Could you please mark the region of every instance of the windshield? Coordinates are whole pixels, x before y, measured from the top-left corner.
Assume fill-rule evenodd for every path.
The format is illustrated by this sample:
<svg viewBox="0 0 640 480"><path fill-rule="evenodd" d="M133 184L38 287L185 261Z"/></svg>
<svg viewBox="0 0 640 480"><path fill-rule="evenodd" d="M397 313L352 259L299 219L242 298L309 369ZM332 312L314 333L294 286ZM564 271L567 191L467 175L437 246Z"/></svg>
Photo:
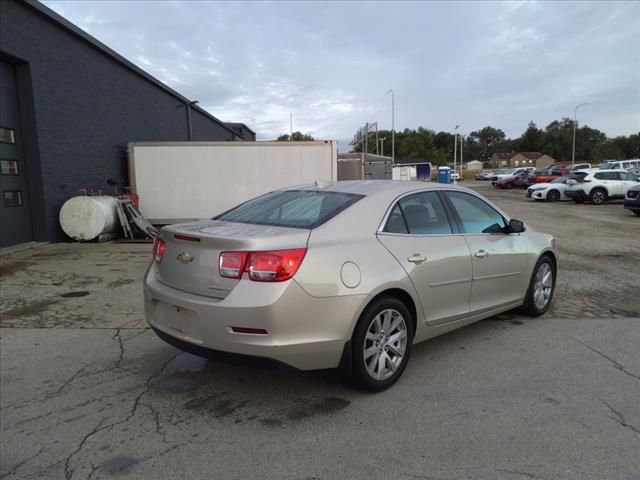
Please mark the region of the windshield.
<svg viewBox="0 0 640 480"><path fill-rule="evenodd" d="M214 218L214 219L232 222L298 228L312 229L324 223L363 197L363 195L346 193L309 190L289 190L272 192L248 201Z"/></svg>

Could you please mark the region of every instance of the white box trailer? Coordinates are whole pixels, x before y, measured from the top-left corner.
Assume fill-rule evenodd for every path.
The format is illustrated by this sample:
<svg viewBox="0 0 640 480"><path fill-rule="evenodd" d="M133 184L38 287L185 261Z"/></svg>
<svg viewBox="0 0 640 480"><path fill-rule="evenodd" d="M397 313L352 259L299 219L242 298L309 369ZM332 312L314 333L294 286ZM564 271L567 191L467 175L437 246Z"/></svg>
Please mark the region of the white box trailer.
<svg viewBox="0 0 640 480"><path fill-rule="evenodd" d="M288 186L309 183L319 180L337 181L337 145L335 141L313 141L309 142L131 142L128 147L130 185L132 192L139 196L140 213L153 224L167 224L211 217L255 196Z"/></svg>

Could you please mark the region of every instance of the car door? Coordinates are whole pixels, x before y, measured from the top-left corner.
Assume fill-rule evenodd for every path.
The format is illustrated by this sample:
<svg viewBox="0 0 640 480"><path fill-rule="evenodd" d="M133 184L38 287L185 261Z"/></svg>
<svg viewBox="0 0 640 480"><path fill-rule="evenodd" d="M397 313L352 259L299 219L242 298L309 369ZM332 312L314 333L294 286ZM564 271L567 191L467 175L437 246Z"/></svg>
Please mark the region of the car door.
<svg viewBox="0 0 640 480"><path fill-rule="evenodd" d="M479 197L470 193L455 191L448 191L443 193L456 216L472 256L472 279L470 301L470 314L477 313L523 300L527 282L527 241L518 234L505 234L507 222L500 212Z"/></svg>
<svg viewBox="0 0 640 480"><path fill-rule="evenodd" d="M441 198L433 191L424 191L407 195L396 200L383 227L378 233L378 239L403 267L412 281L422 306L426 322L432 325L439 324L458 319L468 315L472 273L471 255L464 237L455 231L456 225L452 225Z"/></svg>
<svg viewBox="0 0 640 480"><path fill-rule="evenodd" d="M626 172L620 172L619 174L621 179L622 189L622 194L625 195L628 190L634 186L639 184L640 182L633 174Z"/></svg>
<svg viewBox="0 0 640 480"><path fill-rule="evenodd" d="M622 185L620 180L619 173L614 171L606 171L602 172L599 172L594 175L601 182L599 182L607 191L609 198L617 198L621 195L622 189Z"/></svg>

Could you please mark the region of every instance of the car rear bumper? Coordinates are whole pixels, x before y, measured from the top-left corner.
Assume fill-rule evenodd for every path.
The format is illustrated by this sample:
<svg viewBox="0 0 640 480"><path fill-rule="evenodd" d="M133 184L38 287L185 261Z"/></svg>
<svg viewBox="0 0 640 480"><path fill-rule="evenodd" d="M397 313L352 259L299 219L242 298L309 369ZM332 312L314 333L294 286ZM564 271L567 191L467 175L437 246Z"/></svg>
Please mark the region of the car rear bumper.
<svg viewBox="0 0 640 480"><path fill-rule="evenodd" d="M585 191L583 190L565 190L564 194L569 198L573 199L574 200L586 200L588 197Z"/></svg>
<svg viewBox="0 0 640 480"><path fill-rule="evenodd" d="M178 290L158 282L152 267L144 277L144 303L146 322L164 339L175 346L186 345L193 348L182 348L193 353L212 351L269 359L302 370L333 368L338 366L346 343L350 339L355 321L367 299L367 295L353 295L321 298L308 295L294 280L277 284L264 284L242 279L225 299L219 300ZM231 326L266 330L266 334L232 332Z"/></svg>

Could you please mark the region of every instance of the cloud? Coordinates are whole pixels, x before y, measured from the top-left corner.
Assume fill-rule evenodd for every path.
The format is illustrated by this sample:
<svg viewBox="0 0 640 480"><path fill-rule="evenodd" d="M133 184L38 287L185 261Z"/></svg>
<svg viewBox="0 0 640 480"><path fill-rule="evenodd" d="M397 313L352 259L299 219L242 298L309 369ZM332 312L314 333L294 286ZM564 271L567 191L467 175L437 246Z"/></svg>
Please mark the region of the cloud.
<svg viewBox="0 0 640 480"><path fill-rule="evenodd" d="M590 102L580 113L582 120L612 136L640 131L640 3L632 2L299 2L160 2L44 1L50 7L156 77L200 104L222 120L246 122L263 139L271 139L289 130L289 113L293 114L294 128L321 138L350 138L363 123L377 121L381 129L391 127L390 88L396 93L396 129L423 126L438 130L450 130L458 123L464 133L491 125L517 137L532 119L541 127L556 119L572 115L575 104Z"/></svg>

